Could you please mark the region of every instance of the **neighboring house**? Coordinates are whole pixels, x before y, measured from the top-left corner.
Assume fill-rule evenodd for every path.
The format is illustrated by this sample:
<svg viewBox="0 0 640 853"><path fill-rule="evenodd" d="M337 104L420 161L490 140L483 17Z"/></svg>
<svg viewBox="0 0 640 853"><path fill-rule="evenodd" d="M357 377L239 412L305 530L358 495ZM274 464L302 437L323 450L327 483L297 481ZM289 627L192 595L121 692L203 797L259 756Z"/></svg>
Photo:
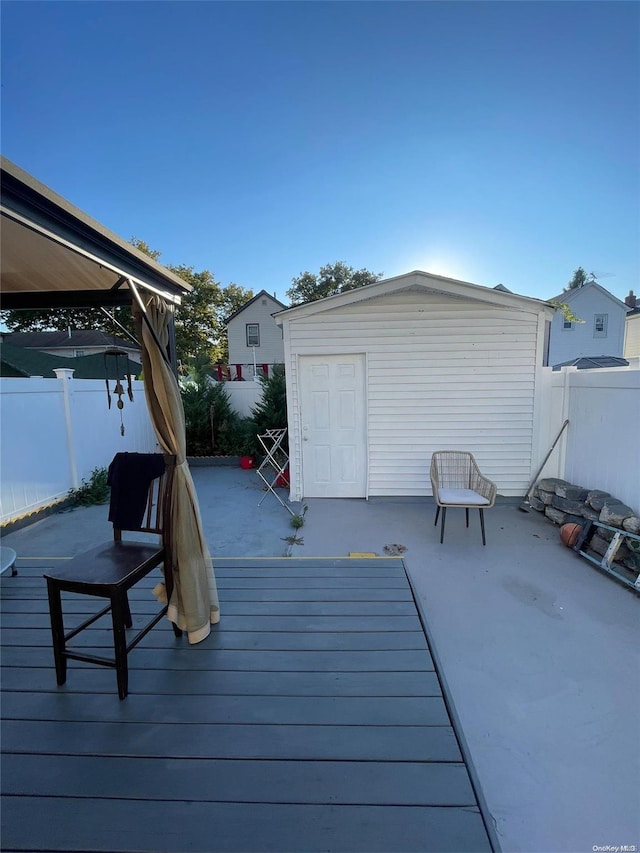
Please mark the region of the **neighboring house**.
<svg viewBox="0 0 640 853"><path fill-rule="evenodd" d="M551 323L548 364L554 366L582 357L603 356L623 357L625 317L628 309L624 302L618 299L597 283L591 282L581 287L566 291L550 300L552 302L566 302L574 315L584 322L573 322L566 319L561 311L557 311Z"/></svg>
<svg viewBox="0 0 640 853"><path fill-rule="evenodd" d="M227 318L226 323L228 335L229 364L254 365L254 355L256 365L265 364L269 365L280 364L284 361L284 352L282 331L272 316L287 306L264 290L260 292Z"/></svg>
<svg viewBox="0 0 640 853"><path fill-rule="evenodd" d="M107 349L115 347L126 351L128 358L141 363L140 347L132 342L100 331L90 330L71 330L67 332L58 331L14 332L3 335L3 342L17 347L21 347L67 358L82 357L101 354Z"/></svg>
<svg viewBox="0 0 640 853"><path fill-rule="evenodd" d="M625 320L625 331L624 358L640 357L640 308L637 304L637 298L632 290L625 299L625 303L630 310L627 313Z"/></svg>
<svg viewBox="0 0 640 853"><path fill-rule="evenodd" d="M276 318L284 330L290 460L291 500L313 497L423 496L431 494L429 475L430 457L435 450L462 449L473 452L483 473L495 481L501 494L515 496L525 494L541 439L541 379L547 325L554 310L543 301L416 271L282 311Z"/></svg>
<svg viewBox="0 0 640 853"><path fill-rule="evenodd" d="M107 378L114 379L115 364L111 359L106 366L103 354L74 358L65 358L29 348L18 347L6 342L9 335L3 335L0 344L0 377L25 377L40 376L44 378L55 378L54 369L59 368L69 368L74 370L74 379L103 379ZM136 378L142 371L141 364L128 358L120 357L117 365L121 373L118 378L122 378L122 372L130 374Z"/></svg>

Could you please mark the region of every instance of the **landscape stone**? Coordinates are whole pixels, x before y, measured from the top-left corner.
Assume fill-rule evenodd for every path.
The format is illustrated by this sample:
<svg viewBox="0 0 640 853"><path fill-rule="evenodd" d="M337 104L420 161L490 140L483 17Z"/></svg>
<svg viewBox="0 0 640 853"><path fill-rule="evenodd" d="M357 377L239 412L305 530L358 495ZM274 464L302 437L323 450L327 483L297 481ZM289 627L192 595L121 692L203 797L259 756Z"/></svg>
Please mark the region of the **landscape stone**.
<svg viewBox="0 0 640 853"><path fill-rule="evenodd" d="M636 515L632 515L624 520L622 524L623 529L628 532L636 534L640 534L640 518Z"/></svg>
<svg viewBox="0 0 640 853"><path fill-rule="evenodd" d="M597 533L600 537L608 542L612 540L615 534L614 531L606 528L597 528Z"/></svg>
<svg viewBox="0 0 640 853"><path fill-rule="evenodd" d="M566 513L562 512L562 511L551 506L546 506L544 513L546 517L547 517L556 524L561 525L565 522Z"/></svg>
<svg viewBox="0 0 640 853"><path fill-rule="evenodd" d="M606 493L597 493L599 494L591 493L595 496L588 498L589 505L600 512L606 503L620 503L619 499L613 497Z"/></svg>
<svg viewBox="0 0 640 853"><path fill-rule="evenodd" d="M603 499L611 497L610 493L600 490L590 490L587 496L586 501L591 507L592 505L591 501L595 499ZM603 508L600 505L599 509Z"/></svg>
<svg viewBox="0 0 640 853"><path fill-rule="evenodd" d="M604 556L608 548L609 544L605 539L598 535L594 535L590 540L588 548L593 551L600 556Z"/></svg>
<svg viewBox="0 0 640 853"><path fill-rule="evenodd" d="M600 513L600 521L615 527L622 527L624 520L634 515L634 510L622 503L605 503Z"/></svg>
<svg viewBox="0 0 640 853"><path fill-rule="evenodd" d="M538 483L538 488L544 491L547 491L555 493L555 489L557 485L572 485L563 479L555 478L543 478Z"/></svg>
<svg viewBox="0 0 640 853"><path fill-rule="evenodd" d="M595 510L586 504L583 504L579 514L584 518L589 519L593 521L599 520L599 512Z"/></svg>
<svg viewBox="0 0 640 853"><path fill-rule="evenodd" d="M627 568L631 570L636 572L640 572L640 554L630 553L623 561L623 565Z"/></svg>
<svg viewBox="0 0 640 853"><path fill-rule="evenodd" d="M640 540L627 537L625 541L627 547L630 552L636 554L640 554Z"/></svg>
<svg viewBox="0 0 640 853"><path fill-rule="evenodd" d="M555 488L555 494L560 497L576 501L584 502L587 498L589 491L583 487L566 484L558 484Z"/></svg>
<svg viewBox="0 0 640 853"><path fill-rule="evenodd" d="M625 545L624 541L621 541L617 549L615 556L615 562L619 562L623 563L631 556L631 552Z"/></svg>
<svg viewBox="0 0 640 853"><path fill-rule="evenodd" d="M554 495L551 502L552 506L565 512L569 512L580 516L580 514L583 504L580 500L572 500Z"/></svg>
<svg viewBox="0 0 640 853"><path fill-rule="evenodd" d="M569 513L565 515L564 524L573 523L580 525L582 527L584 527L584 518L578 515L574 515Z"/></svg>
<svg viewBox="0 0 640 853"><path fill-rule="evenodd" d="M540 480L536 486L529 501L530 508L545 512L545 516L556 525L575 523L583 526L590 521L598 521L612 528L597 528L590 538L587 548L600 557L604 556L617 530L622 530L640 536L640 514L606 491L595 489L588 489L559 478L546 478ZM623 566L632 571L640 572L640 539L627 539L618 547L614 560L621 572Z"/></svg>

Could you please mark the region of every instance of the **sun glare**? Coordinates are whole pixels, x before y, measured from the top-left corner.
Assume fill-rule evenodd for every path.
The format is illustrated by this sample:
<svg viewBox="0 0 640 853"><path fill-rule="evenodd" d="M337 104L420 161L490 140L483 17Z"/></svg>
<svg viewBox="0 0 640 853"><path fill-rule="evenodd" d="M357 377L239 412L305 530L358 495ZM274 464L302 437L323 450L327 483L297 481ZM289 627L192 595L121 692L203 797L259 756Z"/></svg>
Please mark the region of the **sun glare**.
<svg viewBox="0 0 640 853"><path fill-rule="evenodd" d="M413 270L420 270L429 273L459 280L468 281L466 266L461 259L443 254L429 253L425 253L406 256L399 260L398 267L400 267L402 272L407 272Z"/></svg>

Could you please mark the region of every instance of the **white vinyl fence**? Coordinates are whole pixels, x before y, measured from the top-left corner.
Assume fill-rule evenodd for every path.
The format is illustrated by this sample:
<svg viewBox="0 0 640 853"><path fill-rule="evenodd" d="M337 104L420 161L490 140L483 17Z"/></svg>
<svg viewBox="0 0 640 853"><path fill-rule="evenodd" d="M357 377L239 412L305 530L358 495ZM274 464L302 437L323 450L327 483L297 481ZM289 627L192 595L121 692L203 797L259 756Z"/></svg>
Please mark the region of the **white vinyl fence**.
<svg viewBox="0 0 640 853"><path fill-rule="evenodd" d="M592 370L581 370L571 367L554 372L549 368L544 368L542 378L542 410L548 413L541 425L538 458L541 463L565 419L569 418L569 425L544 469L542 476L557 476L587 488L607 491L636 511L640 510L640 359L631 359L629 368L612 368Z"/></svg>
<svg viewBox="0 0 640 853"><path fill-rule="evenodd" d="M158 452L159 448L150 421L145 399L143 382L133 381L134 402L125 395L122 413L125 430L124 437L120 431L120 414L113 396L110 411L107 406L106 388L103 380L83 380L71 378L72 371L63 368L55 379L33 378L0 378L0 521L4 523L35 511L65 497L70 489L78 487L83 479L89 479L94 468L108 466L117 451Z"/></svg>
<svg viewBox="0 0 640 853"><path fill-rule="evenodd" d="M250 416L254 407L262 400L263 385L258 381L251 380L241 382L229 381L222 383L225 390L229 397L231 407L242 416Z"/></svg>
<svg viewBox="0 0 640 853"><path fill-rule="evenodd" d="M159 452L146 405L143 383L134 381L134 402L125 397L123 414L125 436L120 435L120 414L113 401L108 411L104 381L71 379L65 369L57 379L0 379L0 519L2 523L21 517L66 496L69 489L78 487L96 467L107 467L116 452ZM564 368L558 372L543 367L540 378L540 410L544 413L539 424L535 468L541 463L566 417L571 422L544 469L541 476L559 476L584 487L606 490L638 511L640 506L640 359L632 359L630 368L591 370ZM241 414L248 414L261 398L262 384L251 382L226 382L232 405Z"/></svg>

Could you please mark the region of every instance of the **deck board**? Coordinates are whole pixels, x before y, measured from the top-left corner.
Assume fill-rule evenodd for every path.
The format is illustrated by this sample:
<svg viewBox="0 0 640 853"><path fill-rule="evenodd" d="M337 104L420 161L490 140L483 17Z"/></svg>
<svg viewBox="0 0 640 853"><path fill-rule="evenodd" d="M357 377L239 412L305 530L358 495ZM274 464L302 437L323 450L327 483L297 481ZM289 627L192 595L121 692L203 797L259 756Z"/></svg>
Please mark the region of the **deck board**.
<svg viewBox="0 0 640 853"><path fill-rule="evenodd" d="M117 699L114 671L71 660L66 685L57 688L52 661L43 561L19 569L19 576L2 581L2 848L8 851L205 851L209 853L337 851L372 853L491 850L491 839L451 719L401 559L242 559L222 560L215 565L223 617L208 639L195 647L175 638L167 623L156 627L130 655L130 695L123 703ZM157 579L149 577L130 595L134 619L154 612L157 606L150 593ZM66 596L65 611L69 628L97 609L97 602L86 596ZM110 641L108 622L101 621L83 634L81 645L104 652Z"/></svg>

